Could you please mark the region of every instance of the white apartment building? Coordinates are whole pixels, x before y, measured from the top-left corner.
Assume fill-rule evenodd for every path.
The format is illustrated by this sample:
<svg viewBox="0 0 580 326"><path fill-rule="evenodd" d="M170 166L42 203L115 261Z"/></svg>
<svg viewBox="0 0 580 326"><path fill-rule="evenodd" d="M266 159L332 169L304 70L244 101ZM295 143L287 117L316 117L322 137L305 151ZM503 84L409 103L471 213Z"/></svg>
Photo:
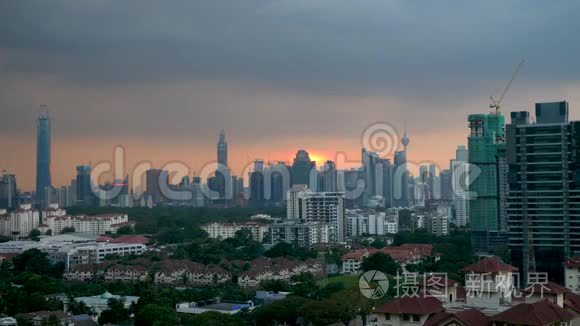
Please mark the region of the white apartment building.
<svg viewBox="0 0 580 326"><path fill-rule="evenodd" d="M569 289L576 294L580 294L580 257L576 256L569 259L564 263L565 281L565 287Z"/></svg>
<svg viewBox="0 0 580 326"><path fill-rule="evenodd" d="M399 221L398 214L390 214L386 216L384 225L385 233L388 234L397 234L399 231Z"/></svg>
<svg viewBox="0 0 580 326"><path fill-rule="evenodd" d="M40 215L39 211L32 208L32 204L28 203L26 204L22 204L19 209L15 210L10 213L10 231L6 234L1 234L7 236L12 235L22 237L27 237L31 230L38 228L40 224ZM6 230L5 217L4 220L4 233Z"/></svg>
<svg viewBox="0 0 580 326"><path fill-rule="evenodd" d="M143 253L148 249L144 244L119 243L115 243L97 242L95 243L79 244L60 247L57 255L64 258L63 260L67 269L73 266L88 264L97 264L104 260L107 255L117 255L121 256L133 254L135 255L139 255Z"/></svg>
<svg viewBox="0 0 580 326"><path fill-rule="evenodd" d="M245 229L250 231L252 239L259 242L263 241L265 235L269 233L270 229L269 225L255 222L237 223L219 223L216 222L204 225L201 228L208 233L209 237L219 239L233 238L237 231Z"/></svg>
<svg viewBox="0 0 580 326"><path fill-rule="evenodd" d="M322 223L331 226L330 230L333 232L329 237L329 242L345 242L345 223L344 194L340 192L313 192L304 187L293 187L289 192L287 206L288 219L298 221L301 223Z"/></svg>
<svg viewBox="0 0 580 326"><path fill-rule="evenodd" d="M66 215L66 210L62 208L57 204L52 203L54 204L50 204L48 208L42 211L42 218L45 219L49 217L61 217Z"/></svg>
<svg viewBox="0 0 580 326"><path fill-rule="evenodd" d="M449 217L444 215L439 215L437 216L431 217L427 220L430 220L431 226L431 233L436 235L439 236L444 236L448 234L449 230Z"/></svg>
<svg viewBox="0 0 580 326"><path fill-rule="evenodd" d="M109 214L107 215L98 215L94 216L82 215L70 216L72 215L52 216L46 217L43 222L46 228L52 230L52 234L55 235L61 234L63 229L72 227L77 232L98 235L106 234L107 232L116 233L118 229L124 226L132 226L132 222L129 221L127 214Z"/></svg>
<svg viewBox="0 0 580 326"><path fill-rule="evenodd" d="M299 246L311 246L320 243L331 243L330 235L336 234L336 225L323 223L312 222L308 223L300 223L297 221L287 221L285 222L272 224L271 228L272 232L272 243L287 242Z"/></svg>
<svg viewBox="0 0 580 326"><path fill-rule="evenodd" d="M10 216L5 209L0 209L0 236L7 236L10 234L11 230L11 221Z"/></svg>

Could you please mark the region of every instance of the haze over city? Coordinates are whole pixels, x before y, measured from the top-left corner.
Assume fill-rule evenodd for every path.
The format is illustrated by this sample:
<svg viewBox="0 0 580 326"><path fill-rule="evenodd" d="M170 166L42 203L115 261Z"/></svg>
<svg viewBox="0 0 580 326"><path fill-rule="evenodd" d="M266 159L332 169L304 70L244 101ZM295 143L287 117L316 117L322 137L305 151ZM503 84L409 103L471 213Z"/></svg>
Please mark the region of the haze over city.
<svg viewBox="0 0 580 326"><path fill-rule="evenodd" d="M350 159L360 160L360 136L365 127L377 121L387 121L401 132L405 121L410 138L409 161L432 161L446 167L457 145L466 144L467 114L488 111L489 95L498 95L522 57L527 61L502 104L506 111L530 109L536 101L567 100L574 106L579 94L577 57L580 51L576 34L580 23L574 16L580 4L570 1L554 7L540 1L467 3L454 1L415 4L406 1L371 2L321 1L178 1L169 6L153 1L59 1L1 2L0 11L0 166L17 175L22 189L34 189L35 119L39 105L48 104L53 128L52 152L54 184L66 184L73 178L75 165L112 159L113 147L120 144L126 148L128 167L147 159L158 165L174 160L186 162L194 170L213 159L218 130L225 128L230 146L230 167L237 173L256 158L288 161L302 148L321 159L333 159L337 151L345 152ZM571 118L579 117L572 109Z"/></svg>

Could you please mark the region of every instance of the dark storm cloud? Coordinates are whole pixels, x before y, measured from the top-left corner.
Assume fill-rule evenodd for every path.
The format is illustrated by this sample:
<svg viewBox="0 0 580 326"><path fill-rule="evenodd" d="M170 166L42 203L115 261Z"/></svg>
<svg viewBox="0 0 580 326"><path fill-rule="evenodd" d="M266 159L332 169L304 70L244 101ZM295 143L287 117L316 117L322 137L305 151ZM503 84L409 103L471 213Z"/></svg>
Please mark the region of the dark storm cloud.
<svg viewBox="0 0 580 326"><path fill-rule="evenodd" d="M492 1L480 2L450 1L343 1L339 0L227 1L72 1L4 1L0 5L0 48L4 48L2 71L54 74L62 78L83 82L149 82L210 79L252 81L311 91L363 94L370 92L386 94L419 93L435 95L461 86L464 95L492 80L504 80L521 57L529 61L525 76L530 80L576 80L580 69L576 62L580 49L578 39L580 3L576 1L549 2L541 1Z"/></svg>
<svg viewBox="0 0 580 326"><path fill-rule="evenodd" d="M260 135L272 136L315 135L354 137L369 122L387 119L398 125L406 118L410 126L432 132L462 123L469 109L464 106L478 97L478 106L485 110L487 96L498 92L502 88L518 61L524 56L527 60L511 95L520 90L574 84L580 75L579 55L580 1L508 1L369 1L333 0L218 0L198 1L104 0L0 1L0 110L13 118L0 123L0 133L30 133L35 113L31 109L46 101L65 128L55 128L62 136L83 135L143 136L157 130L174 137L185 135L200 142L213 142L216 130L224 127L250 142ZM446 112L452 114L438 125L430 122ZM256 127L276 123L285 121L274 130Z"/></svg>

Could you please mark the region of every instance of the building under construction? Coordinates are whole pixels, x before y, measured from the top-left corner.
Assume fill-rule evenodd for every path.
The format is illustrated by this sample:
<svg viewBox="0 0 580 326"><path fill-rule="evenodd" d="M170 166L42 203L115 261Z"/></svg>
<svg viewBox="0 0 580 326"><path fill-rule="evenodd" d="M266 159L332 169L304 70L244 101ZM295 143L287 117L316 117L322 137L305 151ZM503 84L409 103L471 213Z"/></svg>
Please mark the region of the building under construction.
<svg viewBox="0 0 580 326"><path fill-rule="evenodd" d="M497 110L488 114L473 114L468 117L470 132L468 139L468 157L470 174L469 187L470 194L469 203L470 226L474 251L477 254L492 254L496 248L507 246L506 234L507 229L505 204L507 193L506 186L507 166L505 159L505 122L503 114Z"/></svg>

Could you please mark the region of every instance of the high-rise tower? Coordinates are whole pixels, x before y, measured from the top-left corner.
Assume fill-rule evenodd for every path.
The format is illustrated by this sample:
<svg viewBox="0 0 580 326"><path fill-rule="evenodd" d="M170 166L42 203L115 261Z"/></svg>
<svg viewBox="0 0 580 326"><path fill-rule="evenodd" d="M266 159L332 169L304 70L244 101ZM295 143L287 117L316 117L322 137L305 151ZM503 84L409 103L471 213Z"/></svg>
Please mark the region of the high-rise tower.
<svg viewBox="0 0 580 326"><path fill-rule="evenodd" d="M47 106L43 105L40 107L37 125L37 156L36 179L36 197L38 202L42 203L44 196L44 191L47 187L51 187L51 170L50 166L51 162L51 132L50 121Z"/></svg>
<svg viewBox="0 0 580 326"><path fill-rule="evenodd" d="M218 164L220 164L226 167L228 166L228 162L227 143L225 139L225 132L222 128L219 135L219 140L217 146L217 156Z"/></svg>

